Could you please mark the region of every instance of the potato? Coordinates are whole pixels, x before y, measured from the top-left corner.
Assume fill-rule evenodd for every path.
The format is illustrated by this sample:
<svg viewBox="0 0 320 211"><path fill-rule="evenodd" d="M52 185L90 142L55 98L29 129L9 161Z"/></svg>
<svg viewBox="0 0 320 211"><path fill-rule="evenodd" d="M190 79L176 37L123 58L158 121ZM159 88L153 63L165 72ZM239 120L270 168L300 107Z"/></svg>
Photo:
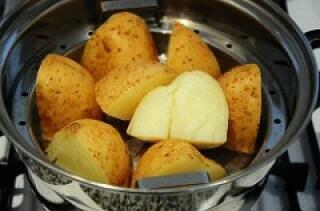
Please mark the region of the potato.
<svg viewBox="0 0 320 211"><path fill-rule="evenodd" d="M131 184L132 187L135 187L137 180L144 178L155 176L162 176L201 171L207 171L211 180L211 181L215 181L225 176L226 172L223 167L214 161L209 159L204 156L195 148L191 144L182 141L166 140L153 145L145 152L140 160L139 160L136 171L134 173Z"/></svg>
<svg viewBox="0 0 320 211"><path fill-rule="evenodd" d="M148 93L142 100L136 110L127 130L128 134L142 140L149 142L155 142L166 139L184 140L192 144L198 148L213 148L222 145L227 141L228 119L228 105L222 89L217 81L207 73L200 71L183 72L167 87L162 86L155 89Z"/></svg>
<svg viewBox="0 0 320 211"><path fill-rule="evenodd" d="M52 141L46 150L48 158L60 167L76 175L92 181L120 186L127 186L131 172L131 165L127 147L120 135L112 126L98 120L82 119L71 123L56 133Z"/></svg>
<svg viewBox="0 0 320 211"><path fill-rule="evenodd" d="M254 153L257 136L259 128L261 112L261 79L259 67L255 64L247 64L235 68L230 71L223 74L218 80L223 89L229 105L230 113L228 136L228 140L226 146L229 149L240 152L249 153Z"/></svg>
<svg viewBox="0 0 320 211"><path fill-rule="evenodd" d="M86 43L81 62L92 74L95 80L99 80L108 72L113 69L133 63L148 62L157 61L157 54L155 46L148 28L143 19L129 12L120 12L110 17L103 25L99 27L88 42Z"/></svg>
<svg viewBox="0 0 320 211"><path fill-rule="evenodd" d="M96 98L99 105L106 114L113 117L124 120L130 120L137 106L146 93L158 86L170 83L176 75L164 65L159 63L141 63L137 64L129 65L117 69L113 69L96 84Z"/></svg>
<svg viewBox="0 0 320 211"><path fill-rule="evenodd" d="M193 70L201 70L206 72L210 74L216 78L220 75L220 67L216 58L213 52L209 48L206 43L202 40L200 36L188 28L179 23L175 23L173 27L171 36L169 41L168 54L168 58L167 65L172 69L181 73L181 72Z"/></svg>
<svg viewBox="0 0 320 211"><path fill-rule="evenodd" d="M74 61L66 57L52 54L48 54L42 62L37 75L36 82L36 102L42 130L42 137L46 140L51 140L54 134L54 133L72 121L84 118L88 118L99 119L101 116L101 112L95 100L94 81L92 77L88 71Z"/></svg>

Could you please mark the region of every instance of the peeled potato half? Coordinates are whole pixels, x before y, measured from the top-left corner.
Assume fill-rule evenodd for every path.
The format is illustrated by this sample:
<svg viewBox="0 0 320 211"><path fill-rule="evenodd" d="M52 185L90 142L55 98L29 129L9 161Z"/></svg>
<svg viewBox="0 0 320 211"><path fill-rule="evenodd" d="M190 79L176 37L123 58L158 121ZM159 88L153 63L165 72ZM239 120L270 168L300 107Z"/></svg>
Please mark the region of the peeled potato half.
<svg viewBox="0 0 320 211"><path fill-rule="evenodd" d="M168 59L167 63L170 68L180 73L186 71L197 70L201 70L206 72L216 78L220 75L220 67L216 58L213 52L209 48L205 42L201 38L201 37L190 29L179 23L175 23L173 27L171 36L169 41L168 52Z"/></svg>
<svg viewBox="0 0 320 211"><path fill-rule="evenodd" d="M121 12L113 15L102 25L97 29L91 38L86 43L81 62L92 74L95 80L99 80L111 70L134 63L157 61L157 54L155 46L147 26L142 18L134 14L127 12Z"/></svg>
<svg viewBox="0 0 320 211"><path fill-rule="evenodd" d="M86 118L99 119L101 115L101 112L95 100L94 81L89 72L76 62L66 57L52 54L48 54L42 62L39 69L36 80L36 102L39 115L43 138L47 140L51 140L55 132L62 128L69 123L75 120Z"/></svg>
<svg viewBox="0 0 320 211"><path fill-rule="evenodd" d="M217 81L207 73L199 71L186 72L181 74L167 86L161 86L150 91L142 100L136 110L127 130L128 134L144 141L151 142L155 142L168 139L183 140L191 143L198 148L214 148L224 144L227 140L228 118L228 105L222 89Z"/></svg>
<svg viewBox="0 0 320 211"><path fill-rule="evenodd" d="M127 147L120 135L112 126L97 120L84 119L72 122L55 134L53 141L51 142L46 150L48 158L60 167L76 175L92 181L121 186L127 186L131 172L131 165Z"/></svg>
<svg viewBox="0 0 320 211"><path fill-rule="evenodd" d="M223 167L214 161L209 159L204 156L195 148L191 144L182 141L166 140L153 145L145 152L139 161L135 172L132 179L131 186L135 187L137 180L144 178L156 176L163 176L194 172L200 171L204 171L208 172L209 176L212 181L215 181L225 176L226 172Z"/></svg>
<svg viewBox="0 0 320 211"><path fill-rule="evenodd" d="M255 64L248 64L246 65L239 66L223 74L218 80L222 87L228 102L230 113L228 135L228 140L226 146L229 149L240 152L249 153L254 153L255 149L256 141L259 128L261 113L261 76L259 67Z"/></svg>
<svg viewBox="0 0 320 211"><path fill-rule="evenodd" d="M142 63L138 64L134 64L125 66L111 71L96 84L96 98L98 103L101 108L107 115L123 120L130 120L136 108L143 97L151 90L161 85L165 85L171 82L175 78L176 74L169 70L165 65L158 63Z"/></svg>

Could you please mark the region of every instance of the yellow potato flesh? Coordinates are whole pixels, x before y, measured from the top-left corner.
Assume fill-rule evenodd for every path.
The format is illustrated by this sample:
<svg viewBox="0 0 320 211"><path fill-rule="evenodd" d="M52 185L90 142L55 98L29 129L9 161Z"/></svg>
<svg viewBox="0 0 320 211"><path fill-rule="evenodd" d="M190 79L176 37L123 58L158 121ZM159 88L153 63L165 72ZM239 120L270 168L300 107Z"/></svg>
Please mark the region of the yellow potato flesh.
<svg viewBox="0 0 320 211"><path fill-rule="evenodd" d="M176 74L169 72L166 66L158 63L147 63L143 64L138 64L124 67L111 72L99 81L96 85L96 99L101 108L107 115L123 120L130 120L136 108L144 96L151 90L161 85L165 85L171 82L175 78Z"/></svg>
<svg viewBox="0 0 320 211"><path fill-rule="evenodd" d="M72 173L76 175L92 181L103 183L110 183L110 182L104 173L104 171L98 160L95 160L89 151L87 147L73 137L68 134L58 134L55 139L49 146L47 150L49 160L55 161L55 164L62 168L67 170Z"/></svg>
<svg viewBox="0 0 320 211"><path fill-rule="evenodd" d="M210 148L216 147L222 145L227 140L228 114L228 105L222 89L216 80L201 72L194 71L180 76L171 84L175 90L173 103L171 112L171 124L169 136L170 139L186 140L201 148L209 147Z"/></svg>
<svg viewBox="0 0 320 211"><path fill-rule="evenodd" d="M51 161L56 161L56 164L62 168L69 171L74 174L93 181L103 183L122 186L127 186L131 172L131 162L127 147L120 135L112 126L100 121L87 119L84 119L72 122L55 134L54 138L46 150L48 157Z"/></svg>
<svg viewBox="0 0 320 211"><path fill-rule="evenodd" d="M135 114L129 125L127 133L138 138L141 140L147 141L154 142L154 140L163 140L168 139L170 121L171 121L170 117L171 113L172 99L173 99L172 95L167 87L162 86L153 90L145 96L141 102L141 105L136 109Z"/></svg>
<svg viewBox="0 0 320 211"><path fill-rule="evenodd" d="M220 85L210 76L206 73L199 71L193 71L184 73L178 76L169 86L156 88L147 94L143 99L137 108L127 130L128 134L148 142L155 142L166 139L183 140L193 144L199 148L213 148L221 145L225 143L227 139L228 115L228 105Z"/></svg>
<svg viewBox="0 0 320 211"><path fill-rule="evenodd" d="M136 108L140 102L147 92L153 89L158 86L163 85L165 85L171 82L175 76L175 75L164 73L160 73L152 78L147 80L143 82L139 85L131 90L123 96L119 97L108 109L107 113L111 116L118 117L116 118L123 119L131 119L134 112Z"/></svg>

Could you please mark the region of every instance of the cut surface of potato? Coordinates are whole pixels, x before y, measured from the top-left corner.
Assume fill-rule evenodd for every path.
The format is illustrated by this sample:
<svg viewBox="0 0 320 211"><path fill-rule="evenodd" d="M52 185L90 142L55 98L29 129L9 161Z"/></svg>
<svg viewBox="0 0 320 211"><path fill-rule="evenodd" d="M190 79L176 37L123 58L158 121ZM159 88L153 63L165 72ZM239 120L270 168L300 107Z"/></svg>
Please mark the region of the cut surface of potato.
<svg viewBox="0 0 320 211"><path fill-rule="evenodd" d="M72 122L55 134L53 141L49 145L46 151L49 159L50 160L60 167L76 175L96 182L122 186L128 185L129 179L131 172L131 165L127 147L120 135L112 126L97 120L84 119Z"/></svg>
<svg viewBox="0 0 320 211"><path fill-rule="evenodd" d="M161 85L165 85L171 82L177 74L167 70L169 69L165 65L158 63L142 63L125 66L119 69L115 69L111 71L99 81L96 83L96 98L98 103L101 108L107 115L123 120L130 120L136 108L143 97L146 94L153 89Z"/></svg>
<svg viewBox="0 0 320 211"><path fill-rule="evenodd" d="M201 38L201 37L190 29L179 23L175 23L173 27L171 36L169 41L168 54L168 59L167 63L170 68L180 73L186 71L196 70L195 69L204 71L216 78L220 76L220 67L216 58L213 52L209 48L205 42Z"/></svg>
<svg viewBox="0 0 320 211"><path fill-rule="evenodd" d="M227 139L228 117L228 105L221 87L218 82L207 73L200 71L184 72L176 78L169 86L162 86L155 89L148 93L142 100L136 110L127 130L128 134L144 141L155 142L166 139L185 140L199 148L213 148L221 145L225 143Z"/></svg>
<svg viewBox="0 0 320 211"><path fill-rule="evenodd" d="M145 152L139 161L131 183L131 187L135 187L137 180L144 178L156 176L163 176L194 172L201 171L207 171L212 182L226 176L226 172L223 167L214 161L209 159L204 156L194 147L190 144L186 142L182 141L166 140L153 145Z"/></svg>
<svg viewBox="0 0 320 211"><path fill-rule="evenodd" d="M247 153L254 153L255 149L256 141L259 128L261 112L261 76L259 67L255 64L248 64L246 65L239 66L223 74L218 80L223 89L229 105L230 114L228 134L228 140L226 144L227 148L235 151Z"/></svg>
<svg viewBox="0 0 320 211"><path fill-rule="evenodd" d="M66 57L52 54L48 54L42 62L39 69L36 80L36 102L42 130L42 137L46 140L51 140L55 132L56 132L70 122L80 119L85 118L99 119L101 116L101 112L96 102L94 87L94 81L89 72L76 62Z"/></svg>
<svg viewBox="0 0 320 211"><path fill-rule="evenodd" d="M91 72L95 80L99 80L111 70L134 63L157 61L157 54L155 46L148 28L143 19L129 12L121 12L113 15L102 25L100 26L86 44L82 57L81 63Z"/></svg>

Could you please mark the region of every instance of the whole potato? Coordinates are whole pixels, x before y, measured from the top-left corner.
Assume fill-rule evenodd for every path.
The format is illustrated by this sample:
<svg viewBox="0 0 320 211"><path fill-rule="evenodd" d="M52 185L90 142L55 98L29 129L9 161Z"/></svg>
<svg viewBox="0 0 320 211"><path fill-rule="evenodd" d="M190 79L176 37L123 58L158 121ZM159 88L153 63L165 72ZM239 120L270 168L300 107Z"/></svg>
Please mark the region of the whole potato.
<svg viewBox="0 0 320 211"><path fill-rule="evenodd" d="M129 12L121 12L113 15L102 25L94 33L90 40L86 43L81 62L92 74L95 80L99 80L107 73L111 70L123 66L134 63L157 61L157 54L155 46L148 28L143 19Z"/></svg>
<svg viewBox="0 0 320 211"><path fill-rule="evenodd" d="M226 146L229 149L240 152L249 153L254 153L255 149L256 141L259 128L261 113L261 109L262 97L260 68L255 64L249 64L236 67L222 75L218 80L223 89L225 95L227 99L229 107L229 121L228 136Z"/></svg>
<svg viewBox="0 0 320 211"><path fill-rule="evenodd" d="M135 188L137 180L144 178L156 176L163 176L194 172L201 171L207 171L211 180L214 181L219 179L225 176L226 172L223 167L214 161L209 159L204 156L194 147L190 144L184 141L166 140L157 143L151 146L142 156L138 163L132 179L131 186Z"/></svg>
<svg viewBox="0 0 320 211"><path fill-rule="evenodd" d="M131 172L131 163L127 147L120 135L112 126L100 121L87 119L72 122L55 134L53 141L49 145L46 151L48 158L60 167L76 175L92 181L121 186L127 186Z"/></svg>
<svg viewBox="0 0 320 211"><path fill-rule="evenodd" d="M88 71L74 61L66 57L52 54L48 54L42 62L38 71L36 81L36 102L39 115L42 132L42 137L46 140L50 141L55 133L60 129L72 121L84 118L100 119L101 115L101 112L95 100L94 81L92 77Z"/></svg>

